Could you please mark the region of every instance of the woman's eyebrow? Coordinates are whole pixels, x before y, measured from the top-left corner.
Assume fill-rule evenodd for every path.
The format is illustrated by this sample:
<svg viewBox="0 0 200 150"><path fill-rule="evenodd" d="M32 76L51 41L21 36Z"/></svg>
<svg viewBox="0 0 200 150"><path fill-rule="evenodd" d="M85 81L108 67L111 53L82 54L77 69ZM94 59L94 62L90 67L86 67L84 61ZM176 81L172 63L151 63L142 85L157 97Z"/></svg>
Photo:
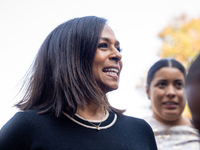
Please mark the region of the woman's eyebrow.
<svg viewBox="0 0 200 150"><path fill-rule="evenodd" d="M168 81L164 79L160 79L158 80L154 83L155 85L159 83L164 82L166 83Z"/></svg>
<svg viewBox="0 0 200 150"><path fill-rule="evenodd" d="M108 38L104 37L100 37L100 39L105 41L109 43L112 41ZM120 43L121 42L117 41L116 40L115 45L120 45Z"/></svg>
<svg viewBox="0 0 200 150"><path fill-rule="evenodd" d="M176 79L175 82L184 82L184 80L180 79Z"/></svg>
<svg viewBox="0 0 200 150"><path fill-rule="evenodd" d="M164 82L168 82L167 81L166 79L160 79L158 80L156 81L158 82L162 82L160 81Z"/></svg>

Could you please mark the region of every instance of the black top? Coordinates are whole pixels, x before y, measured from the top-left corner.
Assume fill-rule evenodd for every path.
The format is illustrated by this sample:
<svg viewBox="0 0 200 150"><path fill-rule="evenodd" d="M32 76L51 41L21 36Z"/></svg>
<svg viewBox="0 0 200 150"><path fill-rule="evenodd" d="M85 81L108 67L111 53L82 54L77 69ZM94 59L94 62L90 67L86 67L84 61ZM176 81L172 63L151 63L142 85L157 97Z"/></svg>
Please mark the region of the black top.
<svg viewBox="0 0 200 150"><path fill-rule="evenodd" d="M55 118L47 114L36 114L39 112L36 110L28 110L30 111L19 112L6 123L2 128L0 132L0 150L69 150L78 150L82 149L87 150L157 150L154 136L151 128L144 120L132 117L124 116L118 116L110 112L103 120L99 131L92 125L86 121L82 118L76 115L72 118L67 115L63 115L63 116L59 118ZM99 122L92 122L98 126Z"/></svg>

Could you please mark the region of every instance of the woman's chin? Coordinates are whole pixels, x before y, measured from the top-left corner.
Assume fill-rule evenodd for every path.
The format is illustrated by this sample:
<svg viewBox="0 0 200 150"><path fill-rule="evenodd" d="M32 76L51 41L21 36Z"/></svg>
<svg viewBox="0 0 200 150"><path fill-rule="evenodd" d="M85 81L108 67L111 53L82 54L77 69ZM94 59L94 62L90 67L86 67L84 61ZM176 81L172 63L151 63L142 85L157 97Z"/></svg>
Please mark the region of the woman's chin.
<svg viewBox="0 0 200 150"><path fill-rule="evenodd" d="M107 93L118 89L118 86L114 86L116 87L108 87L105 89L104 90L105 93Z"/></svg>

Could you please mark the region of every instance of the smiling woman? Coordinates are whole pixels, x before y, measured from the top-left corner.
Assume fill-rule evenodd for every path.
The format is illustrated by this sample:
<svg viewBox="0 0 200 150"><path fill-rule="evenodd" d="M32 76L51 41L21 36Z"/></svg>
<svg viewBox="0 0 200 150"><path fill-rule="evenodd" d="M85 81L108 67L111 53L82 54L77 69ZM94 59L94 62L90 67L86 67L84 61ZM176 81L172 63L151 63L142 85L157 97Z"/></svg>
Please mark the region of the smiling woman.
<svg viewBox="0 0 200 150"><path fill-rule="evenodd" d="M109 26L107 25L105 25L104 29L103 29L98 47L94 58L93 69L93 73L96 81L104 92L106 93L113 90L117 89L118 87L119 78L122 67L122 62L121 60L122 56L120 52L120 47L119 43L116 38L113 32Z"/></svg>
<svg viewBox="0 0 200 150"><path fill-rule="evenodd" d="M162 59L154 64L150 69L148 73L147 80L147 85L146 90L148 98L151 100L153 116L144 118L150 124L153 129L156 138L157 144L159 150L165 149L176 150L186 150L190 149L195 150L199 150L199 138L197 130L194 129L190 121L182 116L182 113L184 109L186 101L185 96L185 88L184 90L186 72L183 66L177 61L173 59Z"/></svg>
<svg viewBox="0 0 200 150"><path fill-rule="evenodd" d="M76 18L68 21L60 25L49 34L43 43L37 55L31 71L27 78L26 92L22 100L15 105L22 110L14 115L2 128L0 134L0 150L33 150L37 149L50 150L56 150L71 149L75 150L86 149L104 149L115 150L120 149L155 150L157 149L154 136L151 128L144 120L123 115L123 110L116 109L110 105L106 96L107 92L118 89L119 83L119 78L122 67L122 63L119 43L110 27L106 23L105 19L93 16L86 16L88 17Z"/></svg>

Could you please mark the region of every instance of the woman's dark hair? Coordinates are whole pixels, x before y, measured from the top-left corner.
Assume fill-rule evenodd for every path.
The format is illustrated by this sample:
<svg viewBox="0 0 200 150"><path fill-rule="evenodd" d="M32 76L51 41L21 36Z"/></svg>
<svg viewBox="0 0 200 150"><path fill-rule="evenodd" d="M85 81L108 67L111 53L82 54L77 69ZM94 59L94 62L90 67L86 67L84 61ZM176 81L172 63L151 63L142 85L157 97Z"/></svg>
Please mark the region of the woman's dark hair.
<svg viewBox="0 0 200 150"><path fill-rule="evenodd" d="M92 70L92 66L94 58L100 38L103 29L106 23L106 19L93 16L84 17L72 19L60 25L53 30L47 37L41 46L39 50L29 74L28 78L28 82L25 95L22 99L16 106L22 110L38 109L41 110L41 113L51 113L57 117L61 115L62 111L67 112L70 116L74 115L77 109L77 106L84 108L84 104L87 103L85 100L89 100L93 102L104 106L108 110L113 111L117 113L122 114L123 112L110 106L108 102L106 97L96 82L93 76ZM26 87L24 84L23 87Z"/></svg>
<svg viewBox="0 0 200 150"><path fill-rule="evenodd" d="M153 79L156 72L160 69L164 67L173 67L179 69L183 74L185 79L186 75L186 73L185 69L182 64L175 60L176 59L164 58L166 59L162 59L156 62L149 70L147 77L147 89L149 90L151 82Z"/></svg>

